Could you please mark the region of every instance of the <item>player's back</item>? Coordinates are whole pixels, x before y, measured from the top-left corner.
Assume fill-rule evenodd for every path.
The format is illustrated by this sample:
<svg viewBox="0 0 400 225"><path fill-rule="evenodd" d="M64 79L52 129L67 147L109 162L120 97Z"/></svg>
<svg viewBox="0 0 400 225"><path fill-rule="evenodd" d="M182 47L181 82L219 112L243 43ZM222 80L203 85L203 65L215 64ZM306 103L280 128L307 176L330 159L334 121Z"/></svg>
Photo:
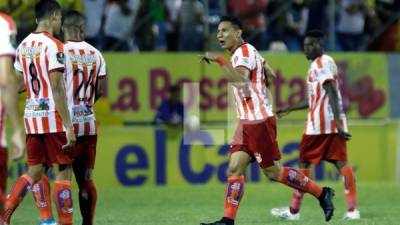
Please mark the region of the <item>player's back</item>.
<svg viewBox="0 0 400 225"><path fill-rule="evenodd" d="M87 135L94 135L97 133L97 129L93 107L95 100L96 85L99 77L106 75L105 64L102 54L95 48L86 42L82 41L67 41L64 46L64 50L66 57L66 84L68 103L70 114L78 136Z"/></svg>
<svg viewBox="0 0 400 225"><path fill-rule="evenodd" d="M27 36L18 47L16 51L16 59L14 65L16 70L23 73L26 91L26 102L24 114L26 133L31 134L64 132L61 118L55 108L50 80L50 73L56 71L64 72L64 63L63 44L48 33L46 32L34 32Z"/></svg>

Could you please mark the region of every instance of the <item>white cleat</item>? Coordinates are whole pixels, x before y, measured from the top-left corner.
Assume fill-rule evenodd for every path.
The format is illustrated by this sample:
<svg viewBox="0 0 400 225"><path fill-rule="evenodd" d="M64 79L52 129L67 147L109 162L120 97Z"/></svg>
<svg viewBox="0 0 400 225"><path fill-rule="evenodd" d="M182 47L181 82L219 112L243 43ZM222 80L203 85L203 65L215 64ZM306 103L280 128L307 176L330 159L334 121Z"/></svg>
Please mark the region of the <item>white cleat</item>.
<svg viewBox="0 0 400 225"><path fill-rule="evenodd" d="M344 220L359 220L360 218L360 214L359 210L355 209L352 211L348 211L344 214L343 219Z"/></svg>
<svg viewBox="0 0 400 225"><path fill-rule="evenodd" d="M281 208L272 208L271 211L271 215L278 218L285 220L292 221L299 220L300 218L300 212L296 213L297 214L292 214L290 211L289 207L283 207Z"/></svg>

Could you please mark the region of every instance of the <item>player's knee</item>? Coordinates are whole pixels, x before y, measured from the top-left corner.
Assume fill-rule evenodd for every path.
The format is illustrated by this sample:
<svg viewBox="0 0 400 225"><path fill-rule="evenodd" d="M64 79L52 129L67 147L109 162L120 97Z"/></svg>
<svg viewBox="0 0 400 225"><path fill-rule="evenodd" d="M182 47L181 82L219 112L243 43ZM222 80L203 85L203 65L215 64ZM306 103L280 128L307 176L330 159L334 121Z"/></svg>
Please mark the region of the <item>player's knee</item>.
<svg viewBox="0 0 400 225"><path fill-rule="evenodd" d="M55 172L56 180L71 180L72 176L72 165L63 164L62 166L61 164L56 166L57 169L53 172Z"/></svg>
<svg viewBox="0 0 400 225"><path fill-rule="evenodd" d="M86 169L85 172L84 180L87 181L92 181L93 179L93 173L92 171L94 170L90 169Z"/></svg>
<svg viewBox="0 0 400 225"><path fill-rule="evenodd" d="M45 171L45 168L41 166L32 166L34 167L29 167L28 171L27 173L30 178L32 178L33 182L36 182L40 180Z"/></svg>
<svg viewBox="0 0 400 225"><path fill-rule="evenodd" d="M263 172L269 179L277 181L278 179L279 181L280 174L280 170L278 168L274 167L270 167L270 168L263 169Z"/></svg>
<svg viewBox="0 0 400 225"><path fill-rule="evenodd" d="M228 168L227 172L229 176L239 176L243 175L243 170L242 166L237 163L230 163L228 167Z"/></svg>

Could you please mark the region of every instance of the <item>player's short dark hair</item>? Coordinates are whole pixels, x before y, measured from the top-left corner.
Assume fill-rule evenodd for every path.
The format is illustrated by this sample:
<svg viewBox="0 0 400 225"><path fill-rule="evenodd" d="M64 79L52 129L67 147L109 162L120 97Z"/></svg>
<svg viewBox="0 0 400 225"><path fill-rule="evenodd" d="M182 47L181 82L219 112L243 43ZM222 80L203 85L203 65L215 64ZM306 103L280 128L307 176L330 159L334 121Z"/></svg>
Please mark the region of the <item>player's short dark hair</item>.
<svg viewBox="0 0 400 225"><path fill-rule="evenodd" d="M41 0L36 3L35 8L36 19L41 20L45 19L52 15L54 13L62 10L60 5L57 1L53 0Z"/></svg>
<svg viewBox="0 0 400 225"><path fill-rule="evenodd" d="M237 17L231 16L222 16L220 20L220 24L222 22L231 22L234 27L238 29L242 29L242 25L240 21Z"/></svg>
<svg viewBox="0 0 400 225"><path fill-rule="evenodd" d="M69 10L65 12L64 12L62 21L62 25L67 27L72 26L77 26L81 23L85 21L85 17L79 12L75 10Z"/></svg>
<svg viewBox="0 0 400 225"><path fill-rule="evenodd" d="M309 37L319 39L323 39L324 37L324 33L320 30L310 30L312 31L308 31L305 36L305 37Z"/></svg>

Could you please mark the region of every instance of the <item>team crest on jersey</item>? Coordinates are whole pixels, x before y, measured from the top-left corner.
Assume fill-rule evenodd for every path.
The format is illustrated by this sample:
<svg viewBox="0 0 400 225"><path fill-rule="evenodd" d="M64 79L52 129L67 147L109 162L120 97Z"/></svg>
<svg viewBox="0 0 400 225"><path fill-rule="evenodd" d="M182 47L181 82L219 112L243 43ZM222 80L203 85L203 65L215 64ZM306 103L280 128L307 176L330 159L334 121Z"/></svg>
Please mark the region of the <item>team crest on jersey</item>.
<svg viewBox="0 0 400 225"><path fill-rule="evenodd" d="M58 52L56 55L57 61L62 64L64 64L64 57L65 59L64 54L63 52Z"/></svg>

